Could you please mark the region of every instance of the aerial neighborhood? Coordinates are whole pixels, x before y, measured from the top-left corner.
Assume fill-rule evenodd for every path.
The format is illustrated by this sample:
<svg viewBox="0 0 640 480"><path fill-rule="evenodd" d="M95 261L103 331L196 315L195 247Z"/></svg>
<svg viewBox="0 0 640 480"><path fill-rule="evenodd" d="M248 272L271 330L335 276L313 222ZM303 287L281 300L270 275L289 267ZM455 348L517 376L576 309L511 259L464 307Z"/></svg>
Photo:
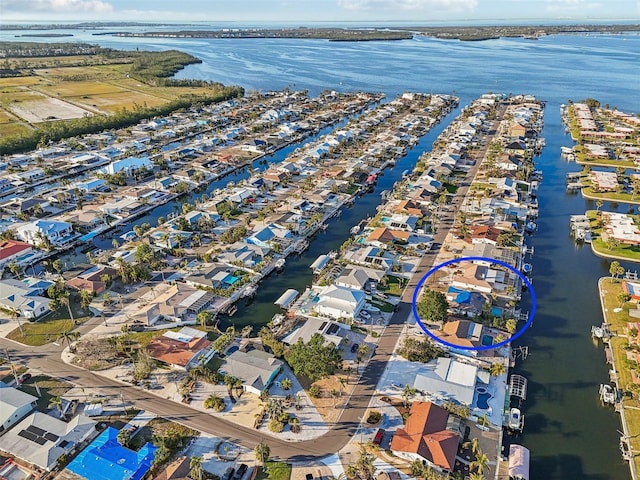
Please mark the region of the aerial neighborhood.
<svg viewBox="0 0 640 480"><path fill-rule="evenodd" d="M529 95L486 94L461 107L454 95L407 92L392 99L376 93L324 91L314 99L305 91L287 90L252 93L218 103L194 106L123 128L42 143L36 150L0 157L0 334L3 338L0 391L0 478L52 478L102 480L106 470L112 479L218 479L268 478L269 467L286 469L298 478L356 478L364 467L393 478L527 478L528 451L516 443L525 423L520 408L527 396L527 379L509 371L527 353L509 341L530 323L533 249L526 242L536 232L538 187L543 179L533 160L541 152L544 103ZM623 217L602 211L604 235L621 243L632 241ZM593 171L588 181L601 192L618 189L616 175ZM451 114L432 146L426 135ZM588 127L588 112L575 107L584 129ZM312 461L295 461L302 452Z"/></svg>

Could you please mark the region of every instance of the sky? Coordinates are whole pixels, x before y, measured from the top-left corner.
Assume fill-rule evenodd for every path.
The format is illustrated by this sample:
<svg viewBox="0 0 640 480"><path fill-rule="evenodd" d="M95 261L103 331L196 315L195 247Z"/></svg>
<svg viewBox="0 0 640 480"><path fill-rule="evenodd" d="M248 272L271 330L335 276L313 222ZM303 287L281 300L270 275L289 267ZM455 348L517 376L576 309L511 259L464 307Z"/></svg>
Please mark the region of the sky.
<svg viewBox="0 0 640 480"><path fill-rule="evenodd" d="M414 24L428 24L432 22L508 20L640 20L640 0L181 0L0 0L0 21L49 22L84 21L188 22L204 21L209 22L294 23L335 22L343 21L366 22L402 21Z"/></svg>

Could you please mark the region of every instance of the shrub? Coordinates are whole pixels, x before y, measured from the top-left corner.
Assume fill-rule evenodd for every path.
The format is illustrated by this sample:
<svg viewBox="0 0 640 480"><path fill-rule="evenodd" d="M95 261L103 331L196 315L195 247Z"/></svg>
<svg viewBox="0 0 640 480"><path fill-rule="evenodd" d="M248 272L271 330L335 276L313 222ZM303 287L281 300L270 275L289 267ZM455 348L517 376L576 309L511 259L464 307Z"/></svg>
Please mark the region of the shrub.
<svg viewBox="0 0 640 480"><path fill-rule="evenodd" d="M284 429L285 424L280 421L277 419L273 419L269 422L268 426L269 430L275 433L281 433Z"/></svg>
<svg viewBox="0 0 640 480"><path fill-rule="evenodd" d="M368 416L366 420L367 423L371 424L375 424L379 422L382 418L382 414L378 411L371 411Z"/></svg>
<svg viewBox="0 0 640 480"><path fill-rule="evenodd" d="M316 385L312 385L309 389L308 394L313 398L319 398L320 396L321 391L319 387Z"/></svg>

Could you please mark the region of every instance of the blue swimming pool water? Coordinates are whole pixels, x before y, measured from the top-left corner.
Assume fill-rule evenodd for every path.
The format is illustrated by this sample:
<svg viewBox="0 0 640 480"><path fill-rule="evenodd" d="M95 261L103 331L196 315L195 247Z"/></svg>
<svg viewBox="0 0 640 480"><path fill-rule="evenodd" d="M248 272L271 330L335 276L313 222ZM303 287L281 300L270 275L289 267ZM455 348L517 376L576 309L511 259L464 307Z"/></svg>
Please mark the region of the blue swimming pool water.
<svg viewBox="0 0 640 480"><path fill-rule="evenodd" d="M483 335L481 339L481 342L483 346L489 346L493 344L493 337L489 335Z"/></svg>
<svg viewBox="0 0 640 480"><path fill-rule="evenodd" d="M480 393L482 394L478 394L476 405L479 409L485 410L489 408L488 400L493 396L489 393Z"/></svg>
<svg viewBox="0 0 640 480"><path fill-rule="evenodd" d="M148 442L137 452L121 446L117 440L118 429L110 427L104 431L71 462L66 468L88 480L139 480L144 477L151 467L157 447Z"/></svg>
<svg viewBox="0 0 640 480"><path fill-rule="evenodd" d="M235 276L229 275L231 276L227 276L224 280L224 283L226 283L230 285L232 285L238 281L239 279L240 278Z"/></svg>
<svg viewBox="0 0 640 480"><path fill-rule="evenodd" d="M239 346L237 345L233 345L227 350L226 355L230 355L230 354L235 352L235 351L239 350Z"/></svg>
<svg viewBox="0 0 640 480"><path fill-rule="evenodd" d="M501 317L502 315L502 308L498 307L492 307L491 312L493 316L497 317Z"/></svg>

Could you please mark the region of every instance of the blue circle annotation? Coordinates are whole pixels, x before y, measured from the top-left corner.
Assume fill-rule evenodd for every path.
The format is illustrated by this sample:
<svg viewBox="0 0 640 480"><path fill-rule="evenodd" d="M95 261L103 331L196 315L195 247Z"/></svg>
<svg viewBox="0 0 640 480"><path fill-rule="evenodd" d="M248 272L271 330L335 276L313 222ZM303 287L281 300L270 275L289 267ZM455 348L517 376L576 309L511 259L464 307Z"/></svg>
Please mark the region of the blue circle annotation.
<svg viewBox="0 0 640 480"><path fill-rule="evenodd" d="M461 350L473 350L478 351L494 349L505 345L513 341L519 337L531 326L536 310L537 301L535 293L531 283L522 272L507 263L493 258L477 256L478 257L462 257L453 259L433 267L422 277L416 286L412 300L412 307L414 316L417 322L425 333L432 339L437 342L451 348ZM504 341L490 345L472 346L463 346L445 341L434 334L430 330L423 322L418 313L417 308L418 295L422 286L429 277L439 270L445 267L463 262L472 262L477 261L500 265L517 274L529 291L531 298L531 309L527 321L524 326Z"/></svg>

